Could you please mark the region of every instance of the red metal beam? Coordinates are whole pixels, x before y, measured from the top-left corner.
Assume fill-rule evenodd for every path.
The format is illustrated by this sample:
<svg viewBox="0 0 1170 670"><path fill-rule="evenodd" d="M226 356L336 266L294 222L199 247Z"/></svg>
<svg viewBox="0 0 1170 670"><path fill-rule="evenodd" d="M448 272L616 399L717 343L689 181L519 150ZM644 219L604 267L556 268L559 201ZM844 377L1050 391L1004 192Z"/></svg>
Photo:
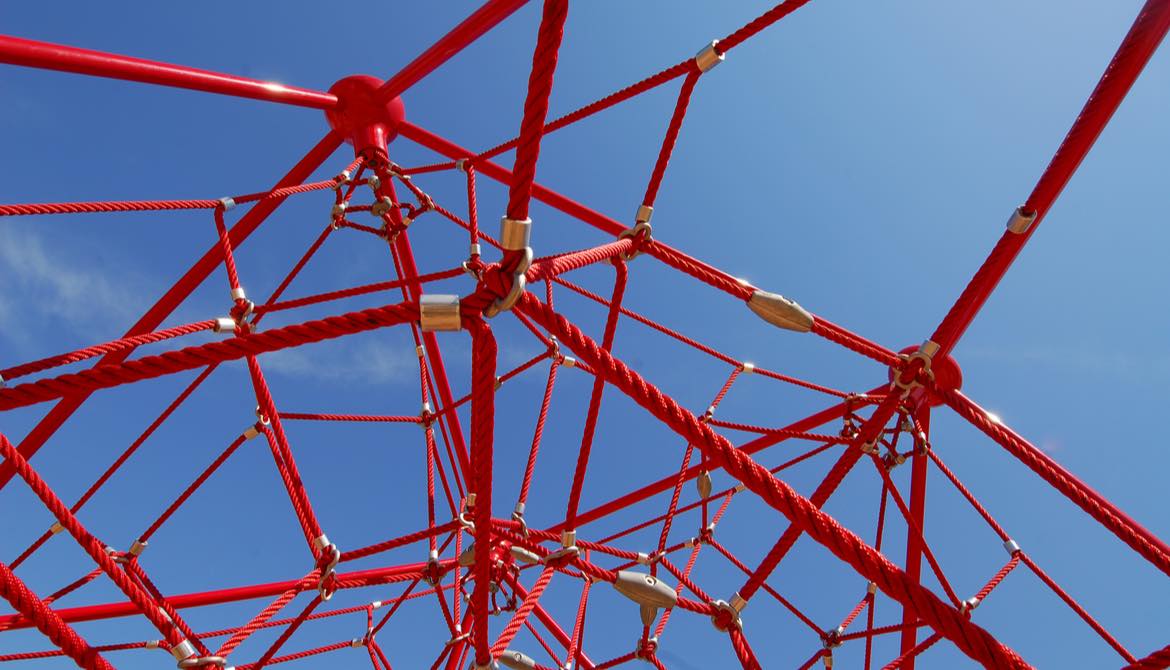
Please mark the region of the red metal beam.
<svg viewBox="0 0 1170 670"><path fill-rule="evenodd" d="M434 70L524 3L517 0L494 0L487 3L384 84L381 91L388 99L396 96ZM220 262L219 247L216 243L125 335L130 336L152 331L177 308ZM29 460L56 431L88 398L88 393L61 400L18 445L18 451ZM331 131L273 188L280 188L301 183L340 146L343 137ZM233 245L239 246L283 200L275 199L258 202L232 229L230 235ZM132 353L132 348L103 358L97 365L122 362ZM0 464L0 490L10 481L15 471L6 464Z"/></svg>
<svg viewBox="0 0 1170 670"><path fill-rule="evenodd" d="M382 85L378 94L382 100L389 100L400 95L412 86L495 26L525 4L527 0L489 0L476 11Z"/></svg>
<svg viewBox="0 0 1170 670"><path fill-rule="evenodd" d="M909 502L912 522L925 534L925 512L927 479L929 460L925 453L914 455L912 463L910 501ZM908 528L905 572L915 580L920 580L923 551L922 536ZM903 612L900 654L905 655L917 645L918 628L914 625L918 617L907 608L903 608ZM929 403L923 402L917 411L916 418L925 435L929 438L930 414ZM901 666L906 670L914 670L916 656L910 656Z"/></svg>
<svg viewBox="0 0 1170 670"><path fill-rule="evenodd" d="M4 35L0 35L0 62L21 66L45 69L194 90L318 109L330 109L336 105L337 99L333 94L205 70L104 52Z"/></svg>
<svg viewBox="0 0 1170 670"><path fill-rule="evenodd" d="M315 580L301 586L302 578L284 581L169 596L166 600L177 609L184 609L275 596L294 588L300 591L316 590ZM404 581L421 577L426 566L425 562L388 567L337 574L338 588L349 589ZM64 622L81 622L139 615L140 611L134 603L127 601L54 610ZM0 616L0 631L27 628L33 626L31 622L19 615ZM447 566L453 564L454 560L442 561Z"/></svg>
<svg viewBox="0 0 1170 670"><path fill-rule="evenodd" d="M1170 0L1148 0L1145 4L1051 161L1022 208L1035 217L1025 231L1006 231L933 334L931 339L941 346L940 355L948 353L962 336L1032 235L1097 140L1170 28Z"/></svg>

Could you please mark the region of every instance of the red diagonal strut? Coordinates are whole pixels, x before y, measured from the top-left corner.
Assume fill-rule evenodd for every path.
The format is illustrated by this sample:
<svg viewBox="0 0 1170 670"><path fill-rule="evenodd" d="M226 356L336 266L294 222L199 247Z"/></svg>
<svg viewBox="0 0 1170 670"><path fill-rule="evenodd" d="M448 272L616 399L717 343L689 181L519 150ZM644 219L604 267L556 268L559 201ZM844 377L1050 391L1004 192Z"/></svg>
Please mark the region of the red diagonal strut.
<svg viewBox="0 0 1170 670"><path fill-rule="evenodd" d="M330 109L336 105L338 99L332 94L216 72L70 46L0 35L0 62L16 65L153 84L320 109Z"/></svg>

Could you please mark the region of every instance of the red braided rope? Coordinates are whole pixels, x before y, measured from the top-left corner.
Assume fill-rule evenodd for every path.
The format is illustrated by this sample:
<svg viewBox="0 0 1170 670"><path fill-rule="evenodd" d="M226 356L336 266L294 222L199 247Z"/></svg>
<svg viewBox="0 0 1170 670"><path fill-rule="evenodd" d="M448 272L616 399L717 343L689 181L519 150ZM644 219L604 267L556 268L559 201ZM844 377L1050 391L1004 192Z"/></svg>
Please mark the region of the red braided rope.
<svg viewBox="0 0 1170 670"><path fill-rule="evenodd" d="M512 184L508 194L507 217L516 220L528 219L528 211L542 136L551 94L554 74L568 10L568 0L545 0L543 13L537 38L517 145Z"/></svg>
<svg viewBox="0 0 1170 670"><path fill-rule="evenodd" d="M29 589L7 566L0 562L0 595L20 614L25 617L52 642L60 648L62 654L70 657L78 666L87 670L114 670L112 666L92 647ZM7 439L0 435L0 444L8 445ZM38 656L25 654L21 658L34 658Z"/></svg>
<svg viewBox="0 0 1170 670"><path fill-rule="evenodd" d="M701 445L710 460L738 479L812 538L880 587L885 593L913 611L975 660L995 668L1030 668L1016 653L1000 643L984 630L962 617L958 611L948 606L852 533L741 452L600 347L575 326L531 297L526 295L519 304L523 312L555 335L608 381L685 438Z"/></svg>

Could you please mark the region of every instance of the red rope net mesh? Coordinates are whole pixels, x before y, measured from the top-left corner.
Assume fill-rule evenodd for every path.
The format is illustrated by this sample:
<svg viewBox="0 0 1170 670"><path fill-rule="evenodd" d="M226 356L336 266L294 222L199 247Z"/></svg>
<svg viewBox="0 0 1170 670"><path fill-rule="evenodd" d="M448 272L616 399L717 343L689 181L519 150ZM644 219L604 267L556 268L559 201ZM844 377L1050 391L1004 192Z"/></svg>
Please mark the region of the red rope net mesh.
<svg viewBox="0 0 1170 670"><path fill-rule="evenodd" d="M395 653L379 644L378 632L420 598L437 602L448 637L435 643L435 668L610 668L637 661L668 668L669 624L676 616L703 617L744 668L774 667L750 642L770 627L752 625L749 604L758 597L776 602L816 639L802 668L831 665L840 647L862 648L865 667L908 668L929 648L944 641L988 668L1030 667L977 618L977 610L1018 567L1032 573L1130 667L1167 667L1167 648L1139 659L1025 551L947 464L929 436L931 408L945 405L979 429L1162 572L1170 576L1170 548L960 391L949 353L1044 216L1170 27L1170 0L1148 1L1029 199L1015 211L1002 238L930 339L918 348L896 353L774 294L748 284L652 237L651 216L691 99L702 91L702 78L735 47L807 3L787 1L670 68L555 120L546 119L568 8L566 0L545 1L517 137L477 155L404 120L397 132L445 157L445 162L407 169L392 163L385 144L366 145L335 179L302 183L343 139L333 131L269 191L221 199L2 205L0 216L209 209L219 241L122 339L1 369L0 411L55 401L55 407L18 445L0 434L0 487L22 479L57 522L0 570L0 593L16 612L0 618L0 632L35 626L57 649L0 655L3 662L66 656L85 668L109 668L112 653L165 648L182 668L258 668L349 648L363 648L373 668L389 670ZM140 558L153 535L246 443L256 437L265 442L303 535L310 570L291 581L165 596ZM423 429L426 526L369 546L343 549L328 538L301 477L286 421L412 423ZM96 537L76 515L219 365L243 358L258 417L189 483L124 552ZM745 303L758 317L785 330L816 335L890 368L889 381L861 394L841 391L736 359L627 306L628 263L646 256ZM681 77L680 91L633 224L620 223L535 182L542 137ZM409 329L415 345L421 413L402 408L388 415L280 411L265 378L262 354L387 327ZM93 391L186 371L202 371L72 505L67 505L28 461ZM581 507L605 394L623 394L685 443L672 472L596 507ZM4 37L0 50L4 61L330 109L338 97L163 64ZM234 251L285 198L333 190L331 221L263 303L253 303L241 287ZM570 369L593 378L563 521L537 529L526 516L557 382ZM622 319L635 321L726 367L727 376L703 411L686 409L612 352ZM988 565L981 587L957 581L933 549L924 525L925 479L931 469L946 479L1004 544L1003 564ZM812 616L768 582L802 536L814 541L863 578L859 591L831 621ZM390 280L288 300L283 295L304 267L341 229L364 233L388 246L397 275ZM499 513L513 494L493 486L497 437L515 427L495 426L497 389L531 369L547 370L532 435L506 444L527 444L522 481L511 515ZM748 375L826 397L828 408L779 428L715 418L721 404ZM514 11L518 2L489 2L378 90L379 99L393 98ZM605 661L590 655L590 598L611 585L639 611L642 623L631 651ZM593 248L533 257L527 216L533 198L617 238ZM15 572L54 536L65 532L97 566L49 595L35 595ZM716 535L718 524L732 522L742 496L754 496L788 523L760 560L745 559ZM455 224L468 232L472 251L463 266L420 275L410 243L408 227ZM863 538L822 510L848 474L867 470L880 487L874 528ZM158 331L158 324L220 264L226 268L232 299L228 315ZM258 328L266 314L397 290L402 301L265 330ZM143 616L159 633L154 640L91 645L70 624L123 616ZM185 608L263 598L268 601L244 625L196 632L184 619ZM462 329L471 340L470 393L455 397L436 332ZM517 320L541 352L512 369L502 370L490 317ZM300 628L335 616L358 619L358 637L289 653L285 645ZM479 229L477 175L508 186L507 208L499 239ZM554 286L602 306L607 314L598 340L553 306ZM808 497L786 484L785 471L828 451L837 459ZM446 171L466 176L467 204L437 202L427 191L424 174ZM103 577L127 597L123 602L62 608L58 602ZM346 563L425 543L428 560L348 571ZM337 590L370 589L382 594L387 584L405 584L398 597L331 609L329 601ZM569 278L576 270L610 264L615 276L609 296L592 292ZM221 340L130 358L138 346L175 341L201 331L221 332ZM572 617L554 617L541 602L553 584L575 584ZM708 592L695 569L702 561L741 584L732 592ZM281 630L256 660L238 659L236 649L261 629ZM900 566L887 558L883 544L892 523L905 527L906 559ZM473 286L462 298L429 293L429 284L466 275ZM756 457L779 443L797 443L796 455L770 469ZM623 513L624 530L589 539L589 524ZM873 642L884 635L901 638L897 657L879 659ZM909 493L900 490L889 473L905 463L912 469ZM878 617L879 594L900 605L900 620ZM719 469L740 483L717 491L710 473ZM647 516L630 510L650 498L666 504ZM512 170L491 161L511 148L516 152ZM57 368L101 357L94 366L63 374ZM356 212L372 213L379 225L368 226L349 219ZM246 202L253 206L229 227L229 210ZM277 616L297 598L308 601L282 618ZM470 426L463 427L459 409L469 408Z"/></svg>

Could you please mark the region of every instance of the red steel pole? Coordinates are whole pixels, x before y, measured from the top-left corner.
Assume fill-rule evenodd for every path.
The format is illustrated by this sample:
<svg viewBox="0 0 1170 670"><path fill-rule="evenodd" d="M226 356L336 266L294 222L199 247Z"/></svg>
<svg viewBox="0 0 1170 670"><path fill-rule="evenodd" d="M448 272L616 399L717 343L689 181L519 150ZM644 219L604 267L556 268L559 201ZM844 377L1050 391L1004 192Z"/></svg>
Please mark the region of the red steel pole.
<svg viewBox="0 0 1170 670"><path fill-rule="evenodd" d="M489 0L476 11L383 84L378 93L381 100L388 101L400 95L412 86L513 13L528 0Z"/></svg>
<svg viewBox="0 0 1170 670"><path fill-rule="evenodd" d="M1170 28L1170 0L1148 0L1142 9L1071 128L1023 206L1021 212L1034 218L1024 230L1007 230L930 338L939 345L941 355L947 354L960 339L1034 232L1097 140Z"/></svg>
<svg viewBox="0 0 1170 670"><path fill-rule="evenodd" d="M929 460L925 453L914 455L912 462L910 499L909 503L912 520L925 535L925 506L927 479ZM905 571L911 578L920 581L923 547L920 535L908 529ZM916 614L904 607L903 613L900 655L904 655L917 645L918 628L913 625L917 620ZM930 407L928 402L922 402L916 414L919 425L927 438L929 437ZM906 670L914 670L915 657L911 656L901 665Z"/></svg>
<svg viewBox="0 0 1170 670"><path fill-rule="evenodd" d="M382 90L387 99L394 97L421 79L483 34L522 4L519 0L493 0L485 5L383 85ZM130 336L152 331L202 282L219 263L219 245L214 245L125 335ZM25 459L30 459L56 431L88 398L88 394L81 394L58 402L17 447ZM341 145L343 139L340 134L330 131L274 188L300 184ZM231 242L238 246L284 200L274 199L258 202L231 230ZM129 349L103 358L98 364L117 363L126 359L134 350ZM15 472L6 464L0 464L0 490L9 482Z"/></svg>
<svg viewBox="0 0 1170 670"><path fill-rule="evenodd" d="M0 62L21 66L82 74L201 91L230 96L261 100L317 109L330 109L336 105L338 99L332 94L200 69L98 51L4 35L0 35Z"/></svg>

